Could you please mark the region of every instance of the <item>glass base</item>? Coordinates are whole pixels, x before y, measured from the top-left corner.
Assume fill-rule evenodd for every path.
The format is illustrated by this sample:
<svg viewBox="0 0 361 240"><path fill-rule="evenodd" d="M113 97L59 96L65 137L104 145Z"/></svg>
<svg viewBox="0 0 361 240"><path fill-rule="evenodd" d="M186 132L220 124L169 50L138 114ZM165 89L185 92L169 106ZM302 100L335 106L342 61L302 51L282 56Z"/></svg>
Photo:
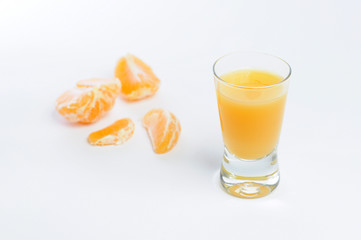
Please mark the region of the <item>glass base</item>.
<svg viewBox="0 0 361 240"><path fill-rule="evenodd" d="M265 196L272 192L278 185L280 178L277 157L277 149L263 158L253 160L241 159L232 154L225 148L224 156L220 174L221 184L228 193L234 196L244 198L257 198Z"/></svg>

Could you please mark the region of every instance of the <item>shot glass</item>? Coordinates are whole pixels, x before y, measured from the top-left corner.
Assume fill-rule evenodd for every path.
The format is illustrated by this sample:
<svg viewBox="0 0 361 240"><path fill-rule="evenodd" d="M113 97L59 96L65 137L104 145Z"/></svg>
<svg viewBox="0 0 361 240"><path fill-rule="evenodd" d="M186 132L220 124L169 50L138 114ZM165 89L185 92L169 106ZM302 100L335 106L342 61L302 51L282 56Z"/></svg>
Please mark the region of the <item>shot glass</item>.
<svg viewBox="0 0 361 240"><path fill-rule="evenodd" d="M279 183L280 175L277 154L277 147L279 139L291 72L289 64L280 58L268 54L253 52L236 52L224 56L218 59L213 66L214 77L219 113L224 145L224 152L220 175L221 184L226 191L232 195L243 198L256 198L266 196L276 188Z"/></svg>

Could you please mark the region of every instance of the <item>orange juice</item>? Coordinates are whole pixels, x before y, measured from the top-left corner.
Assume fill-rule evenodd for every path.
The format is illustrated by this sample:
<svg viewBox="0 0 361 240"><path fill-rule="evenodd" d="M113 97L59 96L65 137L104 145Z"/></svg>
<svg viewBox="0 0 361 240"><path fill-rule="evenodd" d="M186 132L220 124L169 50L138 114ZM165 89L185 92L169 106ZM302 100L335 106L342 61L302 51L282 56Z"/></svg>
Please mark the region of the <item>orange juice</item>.
<svg viewBox="0 0 361 240"><path fill-rule="evenodd" d="M219 112L224 141L225 145L230 152L240 158L247 159L255 159L264 157L273 151L277 145L280 133L287 92L287 87L283 84L276 84L284 80L281 76L268 72L252 69L240 70L228 73L221 76L222 81L216 84Z"/></svg>

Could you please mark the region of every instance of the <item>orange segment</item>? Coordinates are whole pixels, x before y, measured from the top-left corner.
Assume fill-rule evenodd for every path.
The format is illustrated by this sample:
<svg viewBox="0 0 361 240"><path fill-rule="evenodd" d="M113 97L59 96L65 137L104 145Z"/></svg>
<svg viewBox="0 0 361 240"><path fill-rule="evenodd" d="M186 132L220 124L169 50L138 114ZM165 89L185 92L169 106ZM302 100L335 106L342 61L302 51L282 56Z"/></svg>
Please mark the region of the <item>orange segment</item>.
<svg viewBox="0 0 361 240"><path fill-rule="evenodd" d="M143 125L147 131L152 144L153 148L156 153L165 153L171 150L176 144L178 140L180 134L181 128L179 120L175 116L175 115L170 112L166 111L162 109L154 109L145 114L143 121Z"/></svg>
<svg viewBox="0 0 361 240"><path fill-rule="evenodd" d="M103 146L106 145L117 145L121 144L125 142L133 135L134 131L134 124L132 120L128 118L124 118L126 119L121 119L117 121L105 128L95 132L91 133L88 138L89 143L93 145Z"/></svg>
<svg viewBox="0 0 361 240"><path fill-rule="evenodd" d="M125 100L138 100L155 94L159 87L160 81L153 72L151 68L138 58L130 54L125 55L127 56L121 58L118 62L115 71L115 76L122 82L121 95Z"/></svg>
<svg viewBox="0 0 361 240"><path fill-rule="evenodd" d="M95 78L91 78L93 79L81 80L77 82L77 87L83 88L84 87L88 88L90 87L98 90L102 95L103 96L98 99L100 100L105 111L109 111L113 106L115 102L116 98L119 94L121 89L121 84L119 80L115 78L109 79Z"/></svg>
<svg viewBox="0 0 361 240"><path fill-rule="evenodd" d="M63 93L56 101L56 108L58 112L68 120L72 122L89 123L94 122L101 118L105 113L111 109L114 105L116 98L120 91L121 85L117 79L91 79L87 80L83 80L78 82L76 87Z"/></svg>
<svg viewBox="0 0 361 240"><path fill-rule="evenodd" d="M117 95L120 93L121 85L117 79L115 78L106 79L100 78L93 78L91 79L81 80L76 83L77 87L88 87L86 88L92 87L96 87L103 91L108 91L115 95Z"/></svg>

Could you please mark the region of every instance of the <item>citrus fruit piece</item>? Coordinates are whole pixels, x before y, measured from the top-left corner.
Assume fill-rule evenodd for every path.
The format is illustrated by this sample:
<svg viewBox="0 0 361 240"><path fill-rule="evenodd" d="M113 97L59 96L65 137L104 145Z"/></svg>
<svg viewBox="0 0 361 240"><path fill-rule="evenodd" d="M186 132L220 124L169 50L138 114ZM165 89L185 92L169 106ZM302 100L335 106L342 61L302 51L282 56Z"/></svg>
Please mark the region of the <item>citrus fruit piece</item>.
<svg viewBox="0 0 361 240"><path fill-rule="evenodd" d="M117 79L90 79L88 80L83 80L78 82L76 87L63 93L56 101L56 108L59 113L71 122L90 123L97 121L108 111L113 107L117 96L120 92L121 84Z"/></svg>
<svg viewBox="0 0 361 240"><path fill-rule="evenodd" d="M171 150L176 144L178 140L180 134L181 128L179 120L172 113L162 109L154 109L145 114L143 121L143 125L147 131L149 137L153 147L153 150L157 153L165 153Z"/></svg>
<svg viewBox="0 0 361 240"><path fill-rule="evenodd" d="M89 143L93 145L101 146L108 145L118 145L123 143L127 141L133 135L134 131L134 124L132 120L128 118L124 118L116 121L112 124L103 129L97 131L90 134L88 138Z"/></svg>
<svg viewBox="0 0 361 240"><path fill-rule="evenodd" d="M160 81L153 72L151 68L141 60L135 56L130 54L125 55L127 56L121 58L118 62L115 71L115 77L121 81L122 86L121 91L121 95L124 99L132 101L142 99L146 97L154 95L157 91L159 87Z"/></svg>
<svg viewBox="0 0 361 240"><path fill-rule="evenodd" d="M100 99L105 111L109 111L113 106L115 102L116 98L119 94L121 89L121 84L118 79L114 78L109 79L99 78L93 78L91 79L81 80L76 83L77 87L84 88L82 87L90 88L88 87L95 88L102 93L102 97Z"/></svg>

